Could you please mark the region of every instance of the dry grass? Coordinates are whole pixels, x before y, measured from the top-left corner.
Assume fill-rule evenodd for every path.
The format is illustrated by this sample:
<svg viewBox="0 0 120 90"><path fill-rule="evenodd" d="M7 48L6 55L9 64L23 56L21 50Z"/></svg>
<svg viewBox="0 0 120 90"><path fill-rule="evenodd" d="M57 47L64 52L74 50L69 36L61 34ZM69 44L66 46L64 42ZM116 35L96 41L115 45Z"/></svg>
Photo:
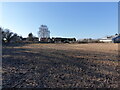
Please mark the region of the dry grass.
<svg viewBox="0 0 120 90"><path fill-rule="evenodd" d="M104 87L109 88L117 88L118 86L118 75L119 77L118 70L118 44L108 43L102 43L100 44L30 44L22 46L11 46L3 47L3 87L12 87L23 88L27 87L38 88L42 88L49 87L53 88L60 87L58 88L65 87L71 87L76 88L74 87L81 88L93 87L102 88Z"/></svg>

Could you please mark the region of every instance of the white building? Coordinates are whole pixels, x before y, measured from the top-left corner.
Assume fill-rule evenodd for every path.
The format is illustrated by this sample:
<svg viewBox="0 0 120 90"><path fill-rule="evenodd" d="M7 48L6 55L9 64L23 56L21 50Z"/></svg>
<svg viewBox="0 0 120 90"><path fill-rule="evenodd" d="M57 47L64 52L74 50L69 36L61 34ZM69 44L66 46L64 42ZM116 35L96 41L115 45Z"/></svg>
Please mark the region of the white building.
<svg viewBox="0 0 120 90"><path fill-rule="evenodd" d="M42 38L50 38L50 31L49 31L47 26L45 25L41 25L41 28L40 26L38 34L39 38L39 42L41 39Z"/></svg>
<svg viewBox="0 0 120 90"><path fill-rule="evenodd" d="M114 36L107 36L98 40L101 42L109 43L113 41L111 40L116 36L112 35Z"/></svg>
<svg viewBox="0 0 120 90"><path fill-rule="evenodd" d="M105 42L108 43L113 41L110 39L101 39L98 41L103 42Z"/></svg>

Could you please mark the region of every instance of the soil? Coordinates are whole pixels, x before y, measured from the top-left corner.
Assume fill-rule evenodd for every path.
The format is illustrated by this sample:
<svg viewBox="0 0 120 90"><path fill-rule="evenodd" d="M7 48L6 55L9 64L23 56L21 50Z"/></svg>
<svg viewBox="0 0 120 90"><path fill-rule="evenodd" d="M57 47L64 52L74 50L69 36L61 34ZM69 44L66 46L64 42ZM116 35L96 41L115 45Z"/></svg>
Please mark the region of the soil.
<svg viewBox="0 0 120 90"><path fill-rule="evenodd" d="M119 63L118 54L118 44L110 43L93 43L89 44L30 44L14 46L3 46L2 55L2 68L3 66L2 82L3 88L54 88L118 88L119 79L118 81L119 72L118 61Z"/></svg>

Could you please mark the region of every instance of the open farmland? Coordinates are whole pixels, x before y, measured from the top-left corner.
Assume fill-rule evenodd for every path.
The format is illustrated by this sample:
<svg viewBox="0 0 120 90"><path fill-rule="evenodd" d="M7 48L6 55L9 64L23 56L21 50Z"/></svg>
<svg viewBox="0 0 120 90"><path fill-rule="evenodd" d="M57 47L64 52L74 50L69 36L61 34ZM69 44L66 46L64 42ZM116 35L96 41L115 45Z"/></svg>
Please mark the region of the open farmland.
<svg viewBox="0 0 120 90"><path fill-rule="evenodd" d="M14 87L19 88L57 88L55 87L63 88L67 87L68 88L91 88L89 87L101 88L105 87L106 88L117 88L118 86L118 75L119 77L118 70L118 44L108 43L99 43L97 44L29 44L18 46L3 46L2 64L3 70L3 88L10 88Z"/></svg>

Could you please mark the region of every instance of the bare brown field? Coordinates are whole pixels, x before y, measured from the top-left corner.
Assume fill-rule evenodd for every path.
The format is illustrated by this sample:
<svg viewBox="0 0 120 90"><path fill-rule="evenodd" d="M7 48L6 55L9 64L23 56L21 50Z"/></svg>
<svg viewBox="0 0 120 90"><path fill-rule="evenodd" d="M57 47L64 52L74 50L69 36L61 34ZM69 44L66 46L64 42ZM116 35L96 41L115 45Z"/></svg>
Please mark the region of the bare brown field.
<svg viewBox="0 0 120 90"><path fill-rule="evenodd" d="M18 46L3 46L3 53L2 57L3 67L3 76L2 74L3 80L3 88L13 88L11 87L20 88L92 88L90 87L99 88L118 88L118 75L119 77L118 68L118 44L108 43L100 43L96 44L92 43L94 44L30 44Z"/></svg>

